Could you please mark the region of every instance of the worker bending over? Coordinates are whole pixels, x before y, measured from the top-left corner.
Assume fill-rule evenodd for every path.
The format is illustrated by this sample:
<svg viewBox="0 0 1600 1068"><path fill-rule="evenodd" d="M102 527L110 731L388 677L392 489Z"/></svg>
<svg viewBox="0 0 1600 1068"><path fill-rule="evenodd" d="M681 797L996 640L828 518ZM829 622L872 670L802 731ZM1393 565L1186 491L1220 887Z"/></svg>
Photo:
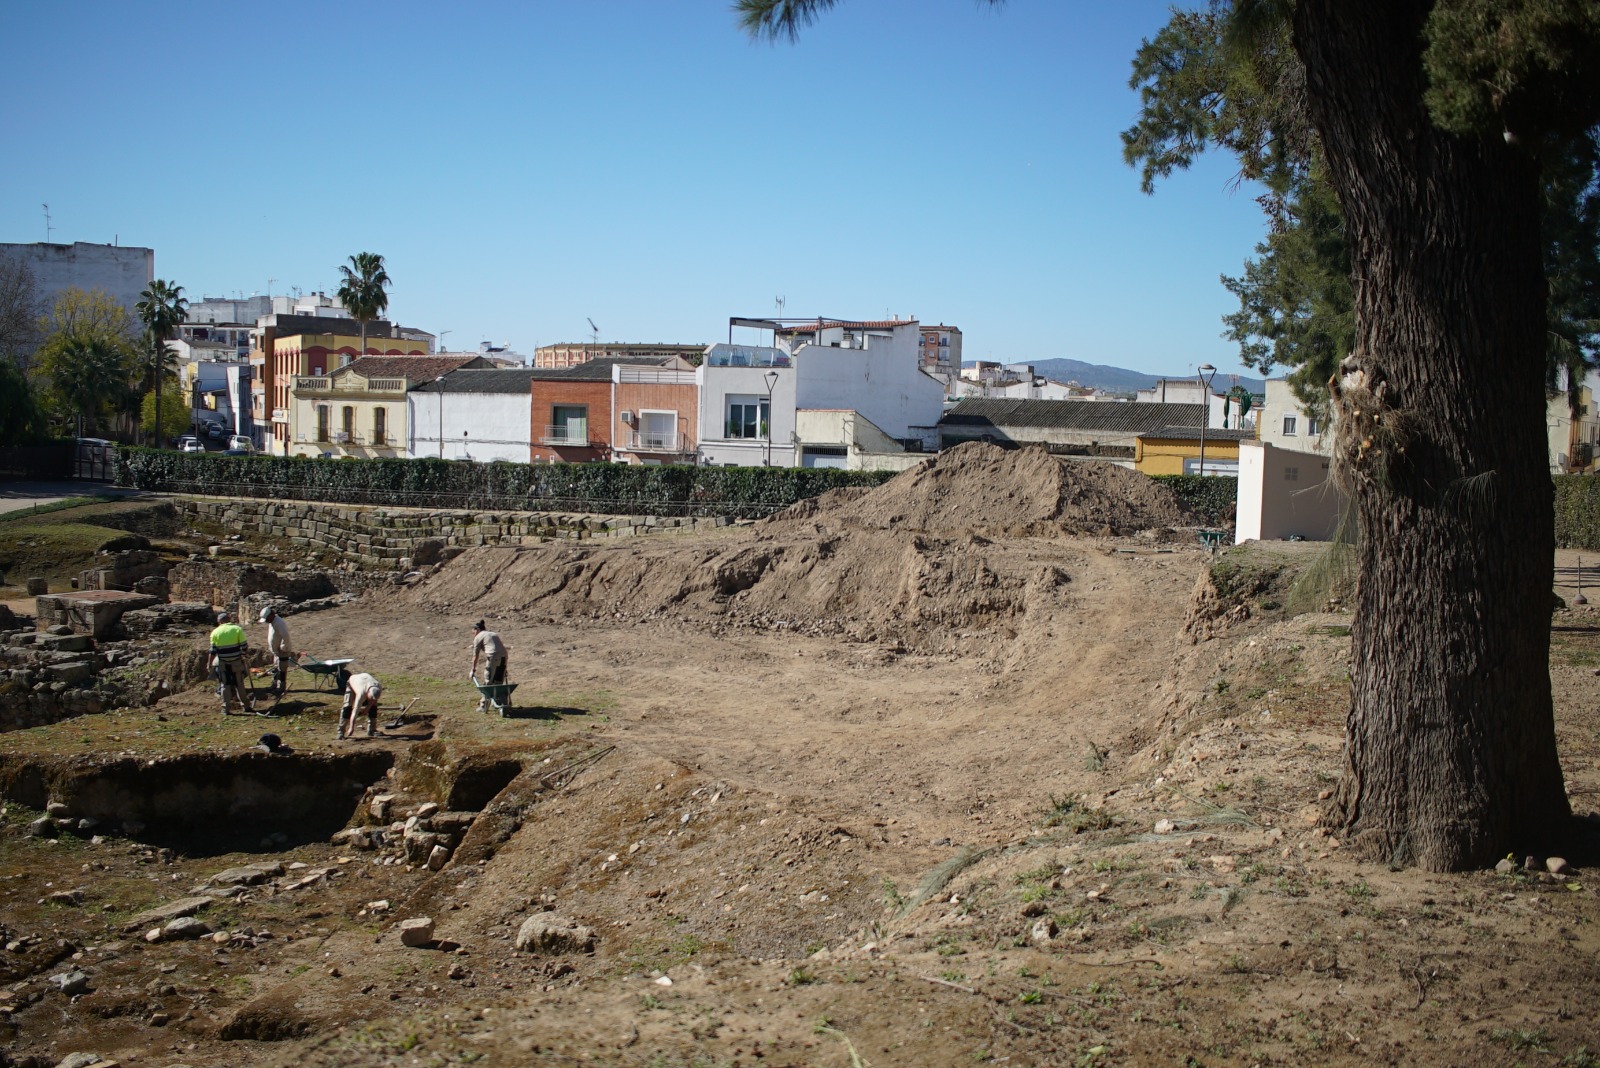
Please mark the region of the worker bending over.
<svg viewBox="0 0 1600 1068"><path fill-rule="evenodd" d="M350 676L344 688L344 695L337 738L341 739L354 736L357 716L364 713L367 718L367 738L375 737L378 702L384 687L369 673L361 672Z"/></svg>

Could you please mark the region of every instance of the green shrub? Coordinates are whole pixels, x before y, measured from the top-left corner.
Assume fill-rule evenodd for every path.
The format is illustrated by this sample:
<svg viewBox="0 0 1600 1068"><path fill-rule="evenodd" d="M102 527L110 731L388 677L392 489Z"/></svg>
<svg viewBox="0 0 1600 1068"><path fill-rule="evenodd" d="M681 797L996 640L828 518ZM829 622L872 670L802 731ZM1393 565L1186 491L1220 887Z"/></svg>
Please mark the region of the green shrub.
<svg viewBox="0 0 1600 1068"><path fill-rule="evenodd" d="M122 448L118 450L117 485L135 488L216 495L450 509L560 511L617 514L762 516L838 487L880 485L895 472L857 472L818 468L639 466L605 463L554 464L478 463L433 459L327 459L257 455L235 456Z"/></svg>
<svg viewBox="0 0 1600 1068"><path fill-rule="evenodd" d="M1559 475L1554 477L1555 538L1557 547L1600 551L1600 478L1590 475Z"/></svg>
<svg viewBox="0 0 1600 1068"><path fill-rule="evenodd" d="M1234 522L1237 499L1237 478L1230 476L1158 475L1153 477L1154 481L1171 489L1183 505L1193 512L1206 524L1220 526Z"/></svg>

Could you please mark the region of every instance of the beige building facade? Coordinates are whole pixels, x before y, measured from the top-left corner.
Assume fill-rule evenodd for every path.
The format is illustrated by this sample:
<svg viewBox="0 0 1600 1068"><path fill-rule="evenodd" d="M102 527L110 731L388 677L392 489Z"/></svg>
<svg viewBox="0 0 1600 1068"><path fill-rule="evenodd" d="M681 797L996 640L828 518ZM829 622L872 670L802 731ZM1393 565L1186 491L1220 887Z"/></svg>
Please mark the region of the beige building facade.
<svg viewBox="0 0 1600 1068"><path fill-rule="evenodd" d="M407 396L410 389L462 367L488 367L488 361L472 356L444 357L417 356L362 357L325 375L293 375L289 383L289 455L373 458L406 456L410 435Z"/></svg>

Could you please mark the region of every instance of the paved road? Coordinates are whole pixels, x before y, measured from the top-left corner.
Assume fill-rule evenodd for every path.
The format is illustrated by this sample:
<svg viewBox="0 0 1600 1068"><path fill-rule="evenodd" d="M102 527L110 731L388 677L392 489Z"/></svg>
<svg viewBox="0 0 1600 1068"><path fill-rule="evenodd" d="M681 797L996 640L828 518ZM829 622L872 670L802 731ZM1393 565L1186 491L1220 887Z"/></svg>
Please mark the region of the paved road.
<svg viewBox="0 0 1600 1068"><path fill-rule="evenodd" d="M120 497L137 496L141 491L110 486L104 483L77 481L0 481L0 514L25 510L73 497L107 496Z"/></svg>

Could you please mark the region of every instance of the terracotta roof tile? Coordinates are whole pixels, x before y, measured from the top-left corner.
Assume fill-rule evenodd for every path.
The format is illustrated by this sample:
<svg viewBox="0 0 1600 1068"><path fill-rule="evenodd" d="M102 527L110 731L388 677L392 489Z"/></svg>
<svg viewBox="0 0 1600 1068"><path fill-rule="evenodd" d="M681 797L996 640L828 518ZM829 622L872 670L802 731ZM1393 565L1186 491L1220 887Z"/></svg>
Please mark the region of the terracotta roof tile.
<svg viewBox="0 0 1600 1068"><path fill-rule="evenodd" d="M329 377L347 373L356 373L368 378L381 377L385 378L404 377L409 387L418 385L460 368L490 366L478 356L457 356L449 357L416 355L418 356L363 356L329 373Z"/></svg>
<svg viewBox="0 0 1600 1068"><path fill-rule="evenodd" d="M884 329L915 324L917 320L843 321L828 320L807 324L796 324L784 327L777 332L786 334L803 333L814 333L824 329L833 328L856 329Z"/></svg>

